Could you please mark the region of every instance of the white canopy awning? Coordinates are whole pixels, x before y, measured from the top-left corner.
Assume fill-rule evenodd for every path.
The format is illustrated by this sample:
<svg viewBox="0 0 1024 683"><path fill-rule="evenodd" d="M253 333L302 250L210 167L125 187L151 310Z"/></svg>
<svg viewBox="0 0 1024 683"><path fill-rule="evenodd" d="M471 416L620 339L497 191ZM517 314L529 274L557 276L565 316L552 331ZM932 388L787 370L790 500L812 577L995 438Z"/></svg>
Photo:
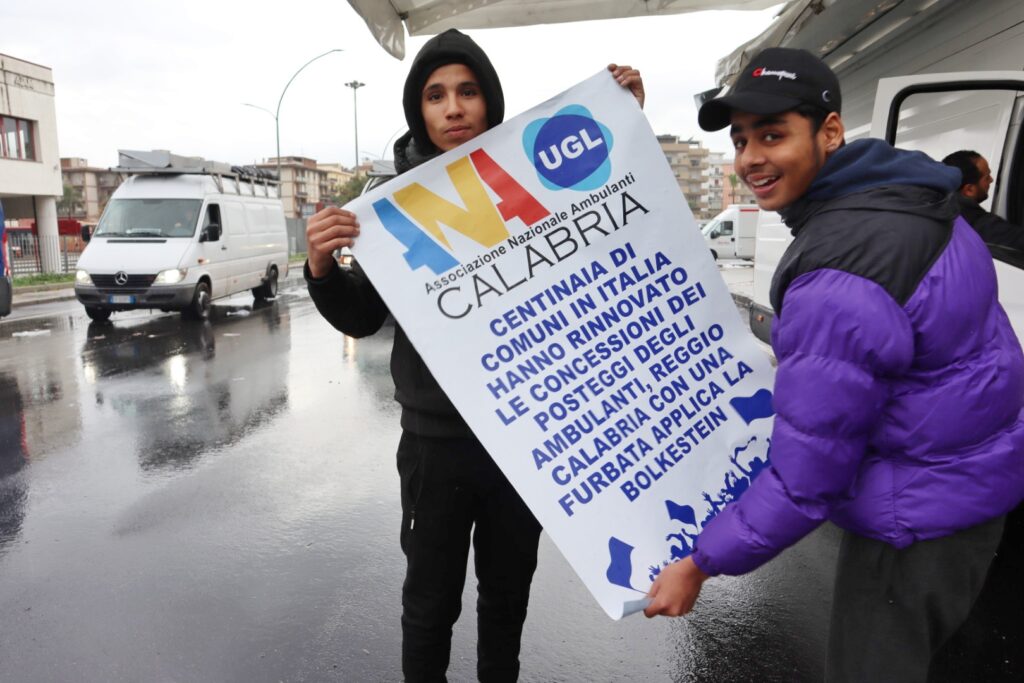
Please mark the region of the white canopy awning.
<svg viewBox="0 0 1024 683"><path fill-rule="evenodd" d="M953 7L955 0L789 0L774 21L764 32L737 48L719 61L716 70L716 81L719 86L730 86L752 57L768 47L789 47L806 49L823 59L840 77L868 55L886 50L893 41L902 40L910 33L925 25L941 12Z"/></svg>
<svg viewBox="0 0 1024 683"><path fill-rule="evenodd" d="M411 36L436 34L450 28L469 29L507 27L640 16L671 14L711 10L759 10L779 4L780 0L348 0L350 4L365 21L376 39L390 54L399 59L405 56L405 29Z"/></svg>

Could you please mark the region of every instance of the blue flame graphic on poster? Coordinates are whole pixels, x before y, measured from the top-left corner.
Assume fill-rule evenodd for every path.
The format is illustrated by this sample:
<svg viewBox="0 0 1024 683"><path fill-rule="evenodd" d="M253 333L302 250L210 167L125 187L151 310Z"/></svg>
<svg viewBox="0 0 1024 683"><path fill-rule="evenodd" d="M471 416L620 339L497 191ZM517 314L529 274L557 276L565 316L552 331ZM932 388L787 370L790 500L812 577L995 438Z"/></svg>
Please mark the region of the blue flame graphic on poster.
<svg viewBox="0 0 1024 683"><path fill-rule="evenodd" d="M568 105L557 112L552 117L538 119L527 125L522 134L524 150L537 172L541 183L549 190L569 189L579 191L588 191L600 188L608 181L611 173L610 152L613 146L613 136L606 126L594 119L590 111L581 105Z"/></svg>
<svg viewBox="0 0 1024 683"><path fill-rule="evenodd" d="M695 547L700 531L729 503L737 499L749 488L753 481L770 463L770 439L750 436L744 444L735 448L729 456L730 467L725 471L721 486L717 491L702 491L701 497L704 508L703 517L698 520L697 512L692 505L677 502L671 499L665 499L665 512L670 532L666 534L663 555L647 567L647 578L651 581L669 564L690 555ZM606 574L607 580L613 585L640 591L641 587L634 585L633 552L637 549L627 541L611 536L608 541L609 564ZM729 401L730 406L748 426L759 420L769 419L774 416L771 391L761 388L751 396L734 398Z"/></svg>

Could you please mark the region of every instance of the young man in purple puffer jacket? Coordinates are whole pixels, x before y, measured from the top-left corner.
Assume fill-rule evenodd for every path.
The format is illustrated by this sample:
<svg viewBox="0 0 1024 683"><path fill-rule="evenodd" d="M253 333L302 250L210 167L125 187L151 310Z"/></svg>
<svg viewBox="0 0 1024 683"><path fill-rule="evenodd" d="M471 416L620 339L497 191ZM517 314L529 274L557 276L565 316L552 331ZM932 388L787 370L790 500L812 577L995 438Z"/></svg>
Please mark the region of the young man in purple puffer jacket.
<svg viewBox="0 0 1024 683"><path fill-rule="evenodd" d="M1006 514L1024 499L1024 355L998 299L994 266L984 243L957 212L959 173L919 153L898 150L877 139L845 143L838 79L821 61L802 50L771 48L753 58L729 95L703 104L698 118L705 131L730 127L738 173L753 191L761 208L779 212L796 237L779 264L770 293L776 314L772 344L778 359L770 465L744 495L705 527L691 556L663 570L652 587L648 616L688 613L708 576L751 572L827 520L845 529L837 570L827 669L828 681L924 681L933 652L963 623L982 585L1000 539Z"/></svg>

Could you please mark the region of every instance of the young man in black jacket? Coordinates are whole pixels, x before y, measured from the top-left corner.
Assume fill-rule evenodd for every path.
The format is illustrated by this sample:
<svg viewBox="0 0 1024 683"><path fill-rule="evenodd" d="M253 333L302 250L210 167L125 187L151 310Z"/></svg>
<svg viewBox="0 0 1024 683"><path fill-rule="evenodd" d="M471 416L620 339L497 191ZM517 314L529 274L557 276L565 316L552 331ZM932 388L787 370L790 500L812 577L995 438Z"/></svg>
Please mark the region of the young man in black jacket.
<svg viewBox="0 0 1024 683"><path fill-rule="evenodd" d="M518 677L520 644L541 527L456 410L400 327L396 325L391 367L396 389L395 397L402 407L402 434L397 454L403 516L400 540L408 565L402 593L402 665L406 681L443 681L449 663L451 630L460 613L470 539L473 543L478 584L478 676L481 681L515 681ZM401 174L479 135L503 120L504 100L499 78L486 54L467 36L452 28L427 42L414 60L404 87L403 104L409 131L394 144L396 170ZM349 272L339 269L332 252L353 243L360 230L354 213L330 207L311 217L307 228L308 256L305 273L311 297L320 312L335 328L355 338L379 331L389 311L357 262ZM643 91L639 73L627 67L610 66L613 76L643 103Z"/></svg>

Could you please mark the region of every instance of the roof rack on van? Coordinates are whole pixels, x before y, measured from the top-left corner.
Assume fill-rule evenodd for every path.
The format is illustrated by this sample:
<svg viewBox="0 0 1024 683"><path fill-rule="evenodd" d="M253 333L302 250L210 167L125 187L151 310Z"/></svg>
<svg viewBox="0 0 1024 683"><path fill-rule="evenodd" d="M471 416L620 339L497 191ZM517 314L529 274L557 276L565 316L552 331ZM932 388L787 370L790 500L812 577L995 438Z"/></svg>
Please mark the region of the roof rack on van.
<svg viewBox="0 0 1024 683"><path fill-rule="evenodd" d="M382 160L375 160L373 161L368 175L372 177L389 177L397 175L397 173L394 160L384 159Z"/></svg>
<svg viewBox="0 0 1024 683"><path fill-rule="evenodd" d="M220 192L224 193L224 179L232 180L235 193L256 195L256 186L262 186L264 195L270 196L269 188L278 186L278 179L275 173L251 166L233 166L223 162L211 161L198 157L187 157L174 154L166 150L141 151L137 150L119 150L119 165L110 170L128 175L176 175L189 174L210 176L216 184Z"/></svg>

